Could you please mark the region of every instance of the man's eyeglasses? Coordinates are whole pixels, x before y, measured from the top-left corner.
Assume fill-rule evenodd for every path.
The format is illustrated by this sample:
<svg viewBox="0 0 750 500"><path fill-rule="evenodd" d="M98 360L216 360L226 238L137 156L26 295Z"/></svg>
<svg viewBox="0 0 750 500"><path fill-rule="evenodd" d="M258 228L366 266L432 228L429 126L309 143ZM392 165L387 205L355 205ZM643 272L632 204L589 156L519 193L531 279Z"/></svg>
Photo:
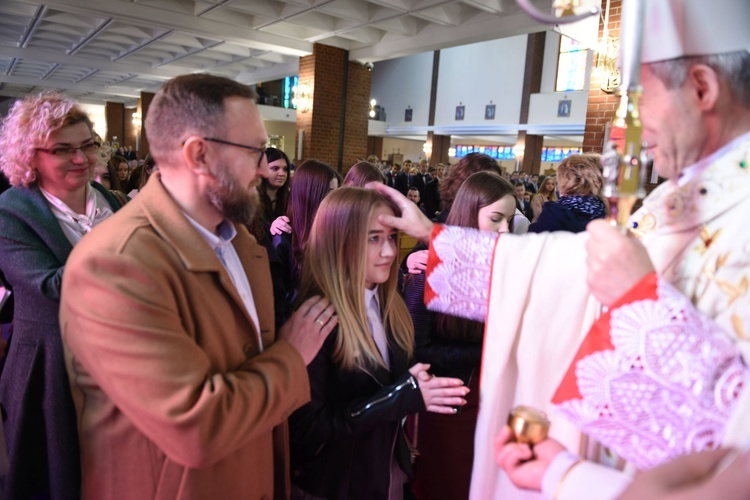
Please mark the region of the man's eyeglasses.
<svg viewBox="0 0 750 500"><path fill-rule="evenodd" d="M50 154L59 158L68 159L74 157L77 151L81 151L82 154L86 156L92 156L98 154L100 146L98 142L93 142L75 148L71 147L40 148L35 148L35 150Z"/></svg>
<svg viewBox="0 0 750 500"><path fill-rule="evenodd" d="M266 154L267 150L266 145L260 148L231 142L220 139L207 137L203 137L204 140L208 141L232 146L246 149L260 153L259 154L257 168L260 168L263 159Z"/></svg>

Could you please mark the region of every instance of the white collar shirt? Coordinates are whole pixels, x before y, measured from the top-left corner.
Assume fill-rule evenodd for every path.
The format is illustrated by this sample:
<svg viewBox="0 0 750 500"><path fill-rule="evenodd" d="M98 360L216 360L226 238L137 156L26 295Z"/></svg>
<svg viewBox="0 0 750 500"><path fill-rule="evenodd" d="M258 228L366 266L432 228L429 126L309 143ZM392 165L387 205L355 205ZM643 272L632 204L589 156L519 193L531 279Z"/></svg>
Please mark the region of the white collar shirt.
<svg viewBox="0 0 750 500"><path fill-rule="evenodd" d="M58 221L63 232L66 237L74 247L86 233L90 232L93 227L105 219L113 214L112 208L107 201L103 194L89 185L86 185L86 208L84 214L79 214L74 211L64 202L44 189L40 185L40 190L47 202L53 214Z"/></svg>
<svg viewBox="0 0 750 500"><path fill-rule="evenodd" d="M225 219L217 226L218 235L212 233L188 215L183 212L187 219L196 229L213 250L227 271L243 303L247 312L254 324L261 352L263 347L257 310L255 305L252 291L246 274L240 258L231 242L238 233L234 225Z"/></svg>
<svg viewBox="0 0 750 500"><path fill-rule="evenodd" d="M385 362L386 366L390 367L388 347L387 339L383 323L380 306L378 292L378 286L375 286L372 290L368 289L364 289L366 311L368 323L373 339L381 354Z"/></svg>

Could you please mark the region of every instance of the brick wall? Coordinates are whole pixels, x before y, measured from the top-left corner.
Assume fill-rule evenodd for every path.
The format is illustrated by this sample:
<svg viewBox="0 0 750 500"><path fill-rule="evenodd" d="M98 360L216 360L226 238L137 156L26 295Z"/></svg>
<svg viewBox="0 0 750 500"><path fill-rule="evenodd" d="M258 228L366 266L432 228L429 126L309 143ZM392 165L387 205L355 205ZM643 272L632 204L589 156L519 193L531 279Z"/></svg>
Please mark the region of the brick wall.
<svg viewBox="0 0 750 500"><path fill-rule="evenodd" d="M595 57L590 87L583 144L583 151L601 153L604 145L604 133L606 124L613 120L618 100L614 94L605 93L600 87L600 75L596 68L597 61ZM610 0L609 27L609 36L620 37L620 20L622 0ZM603 16L600 20L599 39L603 36ZM602 13L606 7L606 0L602 0Z"/></svg>
<svg viewBox="0 0 750 500"><path fill-rule="evenodd" d="M339 135L341 127L341 108L343 88L343 69L347 54L346 50L315 43L312 55L300 59L299 85L309 85L312 96L311 110L305 113L297 111L297 129L304 129L303 152L303 159L314 158L335 166L338 160L339 142Z"/></svg>
<svg viewBox="0 0 750 500"><path fill-rule="evenodd" d="M354 62L348 62L348 70L344 140L344 146L342 166L344 171L356 163L357 158L363 158L367 156L369 105L371 89L371 73L361 64Z"/></svg>
<svg viewBox="0 0 750 500"><path fill-rule="evenodd" d="M312 122L314 107L312 107L310 111L305 113L298 110L296 114L296 129L298 136L301 129L304 133L302 158L295 158L295 162L298 163L303 159L310 158L312 129ZM314 88L315 72L315 54L304 57L300 57L299 64L298 80L300 85L304 84L309 85ZM294 155L297 156L297 150Z"/></svg>
<svg viewBox="0 0 750 500"><path fill-rule="evenodd" d="M366 155L368 118L370 91L370 74L362 65L348 61L348 52L342 49L315 43L312 55L300 58L299 85L309 85L312 95L312 104L309 112L297 112L297 131L304 130L303 149L303 159L312 158L319 159L338 169L341 134L344 134L342 162L342 170L346 171L358 158ZM346 113L343 109L345 65L347 69ZM346 123L343 132L341 126L342 112Z"/></svg>
<svg viewBox="0 0 750 500"><path fill-rule="evenodd" d="M315 43L313 56L315 60L313 101L311 109L312 117L310 145L310 157L318 159L336 167L338 159L341 122L344 69L344 65L348 55L346 50Z"/></svg>

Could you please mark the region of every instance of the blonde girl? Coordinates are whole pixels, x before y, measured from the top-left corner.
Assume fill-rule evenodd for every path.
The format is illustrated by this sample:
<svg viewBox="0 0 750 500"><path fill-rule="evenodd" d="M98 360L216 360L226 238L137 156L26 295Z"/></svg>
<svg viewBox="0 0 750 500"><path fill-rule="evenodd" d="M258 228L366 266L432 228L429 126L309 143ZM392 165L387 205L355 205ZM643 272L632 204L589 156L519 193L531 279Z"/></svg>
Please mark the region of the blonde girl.
<svg viewBox="0 0 750 500"><path fill-rule="evenodd" d="M556 186L554 177L541 177L539 183L539 189L536 194L532 197L531 204L533 214L533 218L532 222L536 222L540 216L544 203L548 201L557 201Z"/></svg>
<svg viewBox="0 0 750 500"><path fill-rule="evenodd" d="M308 368L312 400L290 417L293 498L360 499L400 499L405 478L411 472L409 450L401 426L405 416L425 409L439 413L455 413L454 407L463 405L468 391L459 379L432 377L427 372L429 365L411 364L414 330L406 306L397 292L397 232L379 222L379 215L396 215L398 209L377 192L356 188L341 188L331 194L321 203L307 242L299 300L318 294L326 296L336 308L339 324Z"/></svg>

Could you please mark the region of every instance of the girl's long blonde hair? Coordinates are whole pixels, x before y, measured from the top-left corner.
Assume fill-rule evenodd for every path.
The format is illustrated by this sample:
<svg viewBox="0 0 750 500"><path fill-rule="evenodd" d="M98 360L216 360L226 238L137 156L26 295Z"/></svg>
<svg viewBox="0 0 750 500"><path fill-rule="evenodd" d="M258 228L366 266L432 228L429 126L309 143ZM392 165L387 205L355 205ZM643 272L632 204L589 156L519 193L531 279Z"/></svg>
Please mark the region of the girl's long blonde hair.
<svg viewBox="0 0 750 500"><path fill-rule="evenodd" d="M299 296L300 301L318 293L326 297L334 304L339 323L333 356L333 360L346 370L386 365L374 341L368 325L364 298L367 248L370 218L378 205L387 205L398 215L398 210L388 199L374 191L364 189L345 187L332 192L320 205L307 242ZM382 316L388 342L404 350L410 357L413 351L414 328L404 301L397 292L398 261L395 257L388 281L379 285L378 292Z"/></svg>

